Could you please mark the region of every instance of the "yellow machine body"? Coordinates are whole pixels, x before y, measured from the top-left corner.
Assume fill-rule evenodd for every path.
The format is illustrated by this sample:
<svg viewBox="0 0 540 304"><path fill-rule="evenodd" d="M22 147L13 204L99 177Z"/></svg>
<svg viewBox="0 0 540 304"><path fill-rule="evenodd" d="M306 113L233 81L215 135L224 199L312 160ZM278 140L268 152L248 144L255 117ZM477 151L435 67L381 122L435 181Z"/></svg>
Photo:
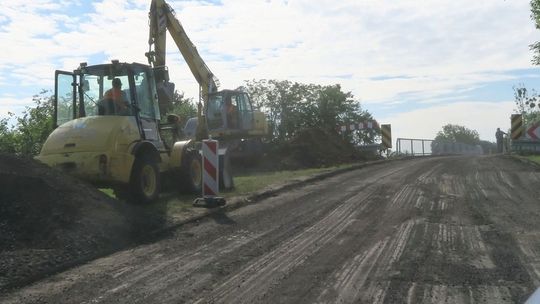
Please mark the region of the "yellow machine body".
<svg viewBox="0 0 540 304"><path fill-rule="evenodd" d="M64 124L55 129L45 143L40 154L37 159L44 163L90 182L105 183L128 183L135 156L131 152L135 142L139 141L140 137L136 122L134 117L120 116L94 116L75 119Z"/></svg>
<svg viewBox="0 0 540 304"><path fill-rule="evenodd" d="M56 128L46 141L39 156L35 158L50 166L61 170L69 174L90 182L103 185L128 184L135 157L135 147L145 141L141 140L135 117L129 116L92 116L72 120ZM170 152L161 151L159 167L161 172L181 168L183 152L188 145L192 144L191 140L175 142Z"/></svg>

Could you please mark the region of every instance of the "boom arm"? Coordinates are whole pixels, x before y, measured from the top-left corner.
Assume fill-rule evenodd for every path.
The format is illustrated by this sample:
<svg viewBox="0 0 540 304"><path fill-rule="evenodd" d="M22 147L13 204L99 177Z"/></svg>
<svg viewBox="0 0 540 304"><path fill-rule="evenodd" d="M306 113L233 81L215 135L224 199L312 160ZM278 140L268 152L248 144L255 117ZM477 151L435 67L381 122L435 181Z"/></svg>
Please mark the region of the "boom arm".
<svg viewBox="0 0 540 304"><path fill-rule="evenodd" d="M164 0L152 0L149 16L150 22L150 34L149 41L150 51L147 55L150 64L155 67L166 67L166 31L168 30L198 83L200 87L200 100L206 106L209 93L216 92L219 85L218 81L200 56L196 48L187 35L183 27L179 21L175 16L174 11ZM162 79L156 79L159 81L168 81L168 76L163 76Z"/></svg>

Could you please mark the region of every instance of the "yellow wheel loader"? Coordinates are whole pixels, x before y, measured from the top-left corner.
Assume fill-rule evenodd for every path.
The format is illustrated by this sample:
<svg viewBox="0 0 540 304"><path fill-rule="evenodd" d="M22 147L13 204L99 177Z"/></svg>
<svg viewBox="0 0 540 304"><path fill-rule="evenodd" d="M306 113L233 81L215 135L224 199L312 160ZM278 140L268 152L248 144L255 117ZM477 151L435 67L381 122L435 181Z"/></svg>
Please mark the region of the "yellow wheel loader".
<svg viewBox="0 0 540 304"><path fill-rule="evenodd" d="M153 68L147 65L132 63L114 63L90 66L83 64L73 72L57 71L55 85L55 121L56 127L45 143L37 160L99 186L113 188L118 196L134 201L147 202L154 200L159 195L162 177L173 180L177 188L190 191L201 191L201 157L199 153L200 143L193 140L178 141L178 133L167 136L175 141L165 142L165 133L176 132L177 128L171 124L160 124L160 116ZM115 101L109 93L113 88L113 82L123 83Z"/></svg>

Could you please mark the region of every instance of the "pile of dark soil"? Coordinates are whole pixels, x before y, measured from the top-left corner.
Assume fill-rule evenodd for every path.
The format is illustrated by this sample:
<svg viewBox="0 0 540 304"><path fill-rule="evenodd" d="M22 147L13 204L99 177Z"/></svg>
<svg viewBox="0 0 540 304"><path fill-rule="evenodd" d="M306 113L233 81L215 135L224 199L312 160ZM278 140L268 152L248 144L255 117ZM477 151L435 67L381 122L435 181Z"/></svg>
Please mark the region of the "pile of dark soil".
<svg viewBox="0 0 540 304"><path fill-rule="evenodd" d="M159 227L162 223L162 218L149 218L141 212L140 208L116 201L93 187L50 168L30 158L23 158L0 153L0 292L12 287L30 282L51 273L111 252L132 243L139 238L142 232Z"/></svg>
<svg viewBox="0 0 540 304"><path fill-rule="evenodd" d="M282 157L281 162L284 166L290 169L306 168L321 167L325 167L358 161L366 160L368 158L361 153L350 143L346 141L335 132L331 132L316 128L300 130L296 135L286 146L281 149L280 153Z"/></svg>

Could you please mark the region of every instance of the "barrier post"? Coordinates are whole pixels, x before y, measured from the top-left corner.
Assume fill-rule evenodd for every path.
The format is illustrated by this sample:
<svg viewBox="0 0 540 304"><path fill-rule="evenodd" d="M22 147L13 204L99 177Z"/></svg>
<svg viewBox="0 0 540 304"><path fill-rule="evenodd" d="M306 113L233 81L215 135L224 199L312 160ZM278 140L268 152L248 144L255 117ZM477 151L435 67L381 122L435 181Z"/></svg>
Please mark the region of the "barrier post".
<svg viewBox="0 0 540 304"><path fill-rule="evenodd" d="M382 124L381 126L380 124L382 139L382 144L385 149L389 149L392 148L392 142L391 129L391 125L389 124Z"/></svg>
<svg viewBox="0 0 540 304"><path fill-rule="evenodd" d="M522 115L520 114L512 114L511 117L511 139L513 140L517 140L524 135L524 131L523 124Z"/></svg>
<svg viewBox="0 0 540 304"><path fill-rule="evenodd" d="M219 158L218 154L219 148L219 142L216 140L209 139L202 141L202 163L203 161L202 170L203 170L202 175L203 178L202 183L202 198L197 198L192 205L197 206L211 207L214 206L221 206L225 204L225 199L219 196Z"/></svg>

